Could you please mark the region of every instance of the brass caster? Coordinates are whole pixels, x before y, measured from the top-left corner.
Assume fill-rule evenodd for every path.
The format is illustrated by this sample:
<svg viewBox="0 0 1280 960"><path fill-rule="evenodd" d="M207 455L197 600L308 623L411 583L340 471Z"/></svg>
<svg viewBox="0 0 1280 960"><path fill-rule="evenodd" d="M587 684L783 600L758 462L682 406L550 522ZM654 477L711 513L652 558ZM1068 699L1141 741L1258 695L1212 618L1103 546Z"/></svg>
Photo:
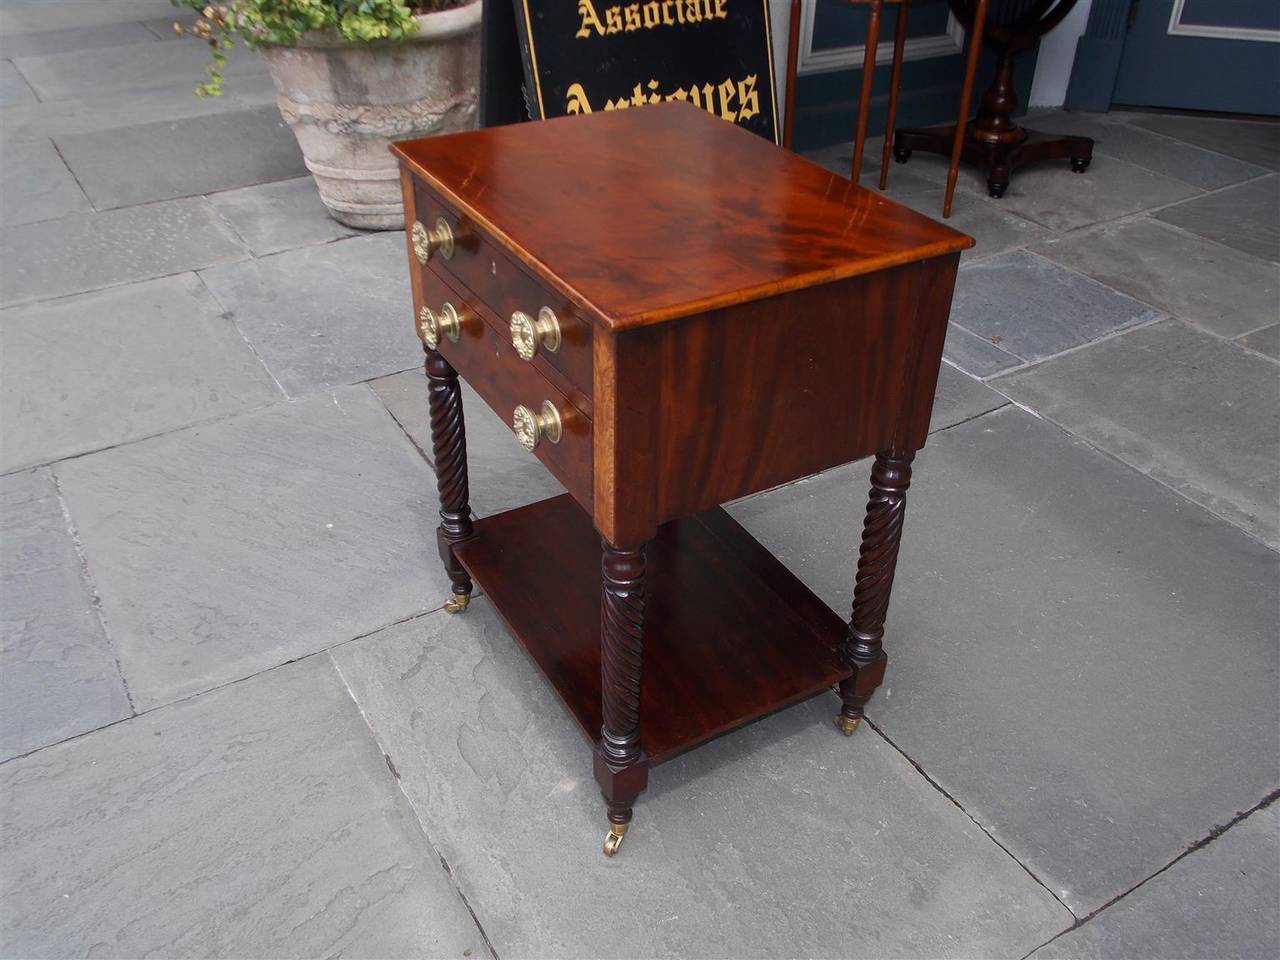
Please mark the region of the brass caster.
<svg viewBox="0 0 1280 960"><path fill-rule="evenodd" d="M850 717L840 714L835 717L835 724L845 736L851 736L857 728L861 719L860 717Z"/></svg>
<svg viewBox="0 0 1280 960"><path fill-rule="evenodd" d="M610 831L604 840L603 849L604 856L610 857L614 856L618 851L628 828L628 824L611 824Z"/></svg>
<svg viewBox="0 0 1280 960"><path fill-rule="evenodd" d="M451 614L455 614L462 613L468 607L470 599L470 594L454 594L451 599L444 604L444 610Z"/></svg>

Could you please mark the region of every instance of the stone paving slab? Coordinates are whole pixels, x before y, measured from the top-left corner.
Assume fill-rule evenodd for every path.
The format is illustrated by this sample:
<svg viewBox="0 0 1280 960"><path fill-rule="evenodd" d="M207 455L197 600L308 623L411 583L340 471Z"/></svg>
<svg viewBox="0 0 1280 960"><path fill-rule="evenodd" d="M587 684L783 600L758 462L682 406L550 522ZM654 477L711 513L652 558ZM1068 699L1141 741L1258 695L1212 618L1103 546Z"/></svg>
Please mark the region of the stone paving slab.
<svg viewBox="0 0 1280 960"><path fill-rule="evenodd" d="M1122 957L1132 960L1198 960L1202 958L1251 960L1280 956L1280 913L1275 902L1280 883L1280 809L1274 803L1237 824L1206 847L1188 856L1081 926L1065 934L1032 954L1033 960L1105 960Z"/></svg>
<svg viewBox="0 0 1280 960"><path fill-rule="evenodd" d="M1166 136L1175 138L1273 170L1280 170L1280 126L1275 124L1202 117L1159 114L1144 117L1134 120L1138 125Z"/></svg>
<svg viewBox="0 0 1280 960"><path fill-rule="evenodd" d="M606 825L587 742L539 674L481 597L460 617L438 612L333 650L332 656L400 775L402 786L500 956L535 957L1020 956L1070 923L1070 914L874 732L846 740L831 725L835 696L792 708L655 769L620 855L608 860L599 852Z"/></svg>
<svg viewBox="0 0 1280 960"><path fill-rule="evenodd" d="M62 463L56 468L124 673L140 710L236 680L438 606L449 592L436 552L434 484L429 469L366 387L356 387L268 408Z"/></svg>
<svg viewBox="0 0 1280 960"><path fill-rule="evenodd" d="M37 97L12 62L5 60L0 60L0 107L9 107L37 103Z"/></svg>
<svg viewBox="0 0 1280 960"><path fill-rule="evenodd" d="M209 198L214 207L244 241L254 255L260 257L296 248L359 235L360 231L346 226L333 219L321 201L313 180L310 176L247 187L217 194Z"/></svg>
<svg viewBox="0 0 1280 960"><path fill-rule="evenodd" d="M1113 223L1034 246L1034 251L1215 334L1230 338L1252 331L1274 320L1280 311L1280 267L1150 219L1142 218L1123 222Z"/></svg>
<svg viewBox="0 0 1280 960"><path fill-rule="evenodd" d="M0 762L131 715L130 705L114 657L99 623L52 477L45 469L0 477L0 592L4 609L0 622Z"/></svg>
<svg viewBox="0 0 1280 960"><path fill-rule="evenodd" d="M930 424L930 433L956 425L1002 406L1007 402L1005 397L967 374L944 363L941 367Z"/></svg>
<svg viewBox="0 0 1280 960"><path fill-rule="evenodd" d="M1280 479L1274 466L1280 444L1280 378L1274 364L1172 319L1113 339L1081 355L1069 355L999 379L999 389L1074 433L1280 549Z"/></svg>
<svg viewBox="0 0 1280 960"><path fill-rule="evenodd" d="M162 15L166 8L173 9L166 0L44 0L7 0L0 8L0 33L11 34L89 27L129 22Z"/></svg>
<svg viewBox="0 0 1280 960"><path fill-rule="evenodd" d="M219 97L196 98L185 86L131 91L128 96L90 97L48 103L0 108L0 125L6 141L17 142L71 134L82 134L162 121L212 116L274 105L276 94L269 75L253 75L237 78L234 87Z"/></svg>
<svg viewBox="0 0 1280 960"><path fill-rule="evenodd" d="M199 17L194 11L174 8L169 15L141 21L141 25L159 39L165 41L181 41L189 38L176 32L174 28L175 23L181 24L184 30L190 28Z"/></svg>
<svg viewBox="0 0 1280 960"><path fill-rule="evenodd" d="M1023 364L1022 359L992 344L990 340L972 334L952 322L948 327L944 347L944 358L972 376L981 378L988 377Z"/></svg>
<svg viewBox="0 0 1280 960"><path fill-rule="evenodd" d="M893 163L883 195L905 202L905 198L924 192L939 189L945 181L945 166L941 180L932 176L922 176L912 172L904 165ZM847 179L850 177L853 146L852 141L803 153L806 158ZM860 185L879 194L879 181L881 138L868 142L865 148ZM941 204L939 200L935 212L928 214L936 218L940 217Z"/></svg>
<svg viewBox="0 0 1280 960"><path fill-rule="evenodd" d="M62 217L92 210L90 203L50 141L42 140L25 143L14 143L0 136L0 225L7 226Z"/></svg>
<svg viewBox="0 0 1280 960"><path fill-rule="evenodd" d="M422 357L420 342L415 334L403 232L364 236L204 271L202 277L235 320L241 331L291 397L296 397L338 385L366 380L419 365Z"/></svg>
<svg viewBox="0 0 1280 960"><path fill-rule="evenodd" d="M913 209L975 238L976 246L962 253L962 261L984 258L1007 250L1053 237L1055 233L1037 224L1000 209L998 202L974 194L957 191L954 197L951 217L943 221L941 213L943 204L944 191L942 187L932 187L903 197L902 201Z"/></svg>
<svg viewBox="0 0 1280 960"><path fill-rule="evenodd" d="M1280 708L1274 688L1280 657L1274 624L1280 597L1280 563L1275 553L1190 502L1022 410L1008 407L933 436L917 459L885 641L889 673L867 710L872 721L1081 917L1145 879L1280 785ZM836 611L849 606L869 466L864 462L741 504L730 511Z"/></svg>
<svg viewBox="0 0 1280 960"><path fill-rule="evenodd" d="M1123 113L1095 114L1055 111L1026 121L1035 129L1047 132L1093 137L1095 156L1101 154L1117 158L1203 189L1214 189L1257 177L1268 172L1265 168L1190 144L1174 141L1144 128L1148 124L1141 116Z"/></svg>
<svg viewBox="0 0 1280 960"><path fill-rule="evenodd" d="M1213 240L1251 255L1274 261L1280 261L1280 176L1270 176L1235 186L1158 211L1154 216L1200 236Z"/></svg>
<svg viewBox="0 0 1280 960"><path fill-rule="evenodd" d="M1105 154L1097 154L1084 174L1073 173L1065 160L1047 161L1020 168L1014 172L1005 196L996 202L1005 211L1036 222L1049 229L1062 232L1196 196L1202 192L1197 188ZM962 178L961 185L965 190L986 192L985 181Z"/></svg>
<svg viewBox="0 0 1280 960"><path fill-rule="evenodd" d="M0 844L6 865L0 876L5 909L0 920L0 949L6 956L451 957L488 956L482 937L415 820L365 723L327 659L311 658L0 767L0 801L6 825Z"/></svg>
<svg viewBox="0 0 1280 960"><path fill-rule="evenodd" d="M91 133L58 136L54 142L96 208L107 209L213 192L301 176L307 172L295 138L274 106L254 110L143 124ZM138 176L139 169L147 169L146 177Z"/></svg>
<svg viewBox="0 0 1280 960"><path fill-rule="evenodd" d="M77 215L9 228L0 233L0 306L63 296L188 271L210 265L244 259L248 254L204 198L188 198L115 211Z"/></svg>
<svg viewBox="0 0 1280 960"><path fill-rule="evenodd" d="M0 32L0 58L11 59L18 57L46 55L104 47L120 46L155 40L154 34L141 23L133 22L122 22L91 26L79 26L35 32Z"/></svg>
<svg viewBox="0 0 1280 960"><path fill-rule="evenodd" d="M196 85L206 79L205 65L210 62L210 50L204 42L191 38L186 43L160 44L149 33L143 42L120 46L109 46L43 55L18 57L14 62L40 100L46 102L84 97L125 96L135 89L176 86L185 87L194 97ZM240 75L266 73L265 62L241 43L227 51L227 64L220 70L230 84ZM224 160L234 156L234 149L219 153ZM163 172L165 165L159 163L147 173Z"/></svg>
<svg viewBox="0 0 1280 960"><path fill-rule="evenodd" d="M1239 339L1238 342L1250 349L1260 352L1276 360L1280 360L1280 324L1274 324Z"/></svg>
<svg viewBox="0 0 1280 960"><path fill-rule="evenodd" d="M948 157L914 150L907 164L891 160L890 172L886 191L891 195L908 196L922 191L916 184L926 184L928 189L941 190L945 188L948 168ZM981 198L987 198L986 173L973 165L962 163L957 174L957 194L966 193ZM868 175L863 181L878 183L879 166L877 153L874 175ZM940 202L935 208L934 218L939 218L941 213ZM904 182L908 178L915 182Z"/></svg>
<svg viewBox="0 0 1280 960"><path fill-rule="evenodd" d="M1161 315L1152 308L1041 257L1024 251L1014 251L967 265L958 274L950 321L1024 361L1041 359L1084 344L1121 329L1153 320Z"/></svg>
<svg viewBox="0 0 1280 960"><path fill-rule="evenodd" d="M196 275L184 274L0 312L0 436L0 470L56 460L265 404L282 396L267 372Z"/></svg>

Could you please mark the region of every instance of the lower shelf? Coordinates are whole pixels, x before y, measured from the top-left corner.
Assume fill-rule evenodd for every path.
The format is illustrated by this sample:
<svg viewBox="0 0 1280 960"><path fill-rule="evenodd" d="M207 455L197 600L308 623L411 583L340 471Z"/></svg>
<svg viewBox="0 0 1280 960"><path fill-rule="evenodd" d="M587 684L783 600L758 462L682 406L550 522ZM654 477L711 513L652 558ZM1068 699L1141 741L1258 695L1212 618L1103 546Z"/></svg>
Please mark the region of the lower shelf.
<svg viewBox="0 0 1280 960"><path fill-rule="evenodd" d="M654 764L738 726L824 690L844 676L834 653L846 630L845 623L722 509L718 509L665 524L648 547L641 708L642 744ZM477 521L477 537L455 547L455 553L594 744L602 723L599 637L601 544L589 518L567 494Z"/></svg>

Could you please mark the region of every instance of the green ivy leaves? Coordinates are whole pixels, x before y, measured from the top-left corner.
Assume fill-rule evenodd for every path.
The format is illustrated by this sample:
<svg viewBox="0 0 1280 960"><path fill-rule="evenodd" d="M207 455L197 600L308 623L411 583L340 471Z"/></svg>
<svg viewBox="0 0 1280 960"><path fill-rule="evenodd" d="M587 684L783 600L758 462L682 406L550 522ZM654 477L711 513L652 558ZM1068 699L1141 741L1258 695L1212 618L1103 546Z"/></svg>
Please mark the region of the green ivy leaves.
<svg viewBox="0 0 1280 960"><path fill-rule="evenodd" d="M208 43L212 51L212 61L206 68L208 79L197 85L196 91L199 96L221 95L223 78L221 70L226 64L226 52L238 39L252 47L267 45L294 46L307 31L332 30L348 40L362 42L382 40L397 41L412 35L417 28L410 5L402 0L236 0L223 4L208 3L203 0L170 0L174 6L194 9L201 15L192 27L185 29L175 23L179 33L188 33ZM412 5L419 12L456 6L466 0L419 0Z"/></svg>

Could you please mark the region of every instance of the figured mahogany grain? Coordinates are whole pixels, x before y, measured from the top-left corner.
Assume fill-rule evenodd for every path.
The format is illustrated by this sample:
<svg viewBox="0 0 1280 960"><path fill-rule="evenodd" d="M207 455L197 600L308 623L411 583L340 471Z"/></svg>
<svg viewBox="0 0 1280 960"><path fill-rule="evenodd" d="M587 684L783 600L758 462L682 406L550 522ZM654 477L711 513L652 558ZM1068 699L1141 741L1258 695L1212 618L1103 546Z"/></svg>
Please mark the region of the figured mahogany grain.
<svg viewBox="0 0 1280 960"><path fill-rule="evenodd" d="M487 129L393 144L404 163L490 238L609 329L619 331L959 251L972 245L973 240L684 102L671 103Z"/></svg>
<svg viewBox="0 0 1280 960"><path fill-rule="evenodd" d="M958 256L950 255L610 336L596 334L595 497L596 524L611 540L632 542L646 538L662 522L875 453L902 438L914 450L924 442L941 355ZM642 483L619 482L637 476L649 479Z"/></svg>
<svg viewBox="0 0 1280 960"><path fill-rule="evenodd" d="M721 509L665 524L646 549L643 655L644 677L640 696L641 744L650 762L655 764L751 720L828 689L844 675L834 652L847 630L845 623ZM598 742L602 725L600 627L601 543L588 517L565 495L477 521L477 537L457 546L456 554L559 695L591 742Z"/></svg>

